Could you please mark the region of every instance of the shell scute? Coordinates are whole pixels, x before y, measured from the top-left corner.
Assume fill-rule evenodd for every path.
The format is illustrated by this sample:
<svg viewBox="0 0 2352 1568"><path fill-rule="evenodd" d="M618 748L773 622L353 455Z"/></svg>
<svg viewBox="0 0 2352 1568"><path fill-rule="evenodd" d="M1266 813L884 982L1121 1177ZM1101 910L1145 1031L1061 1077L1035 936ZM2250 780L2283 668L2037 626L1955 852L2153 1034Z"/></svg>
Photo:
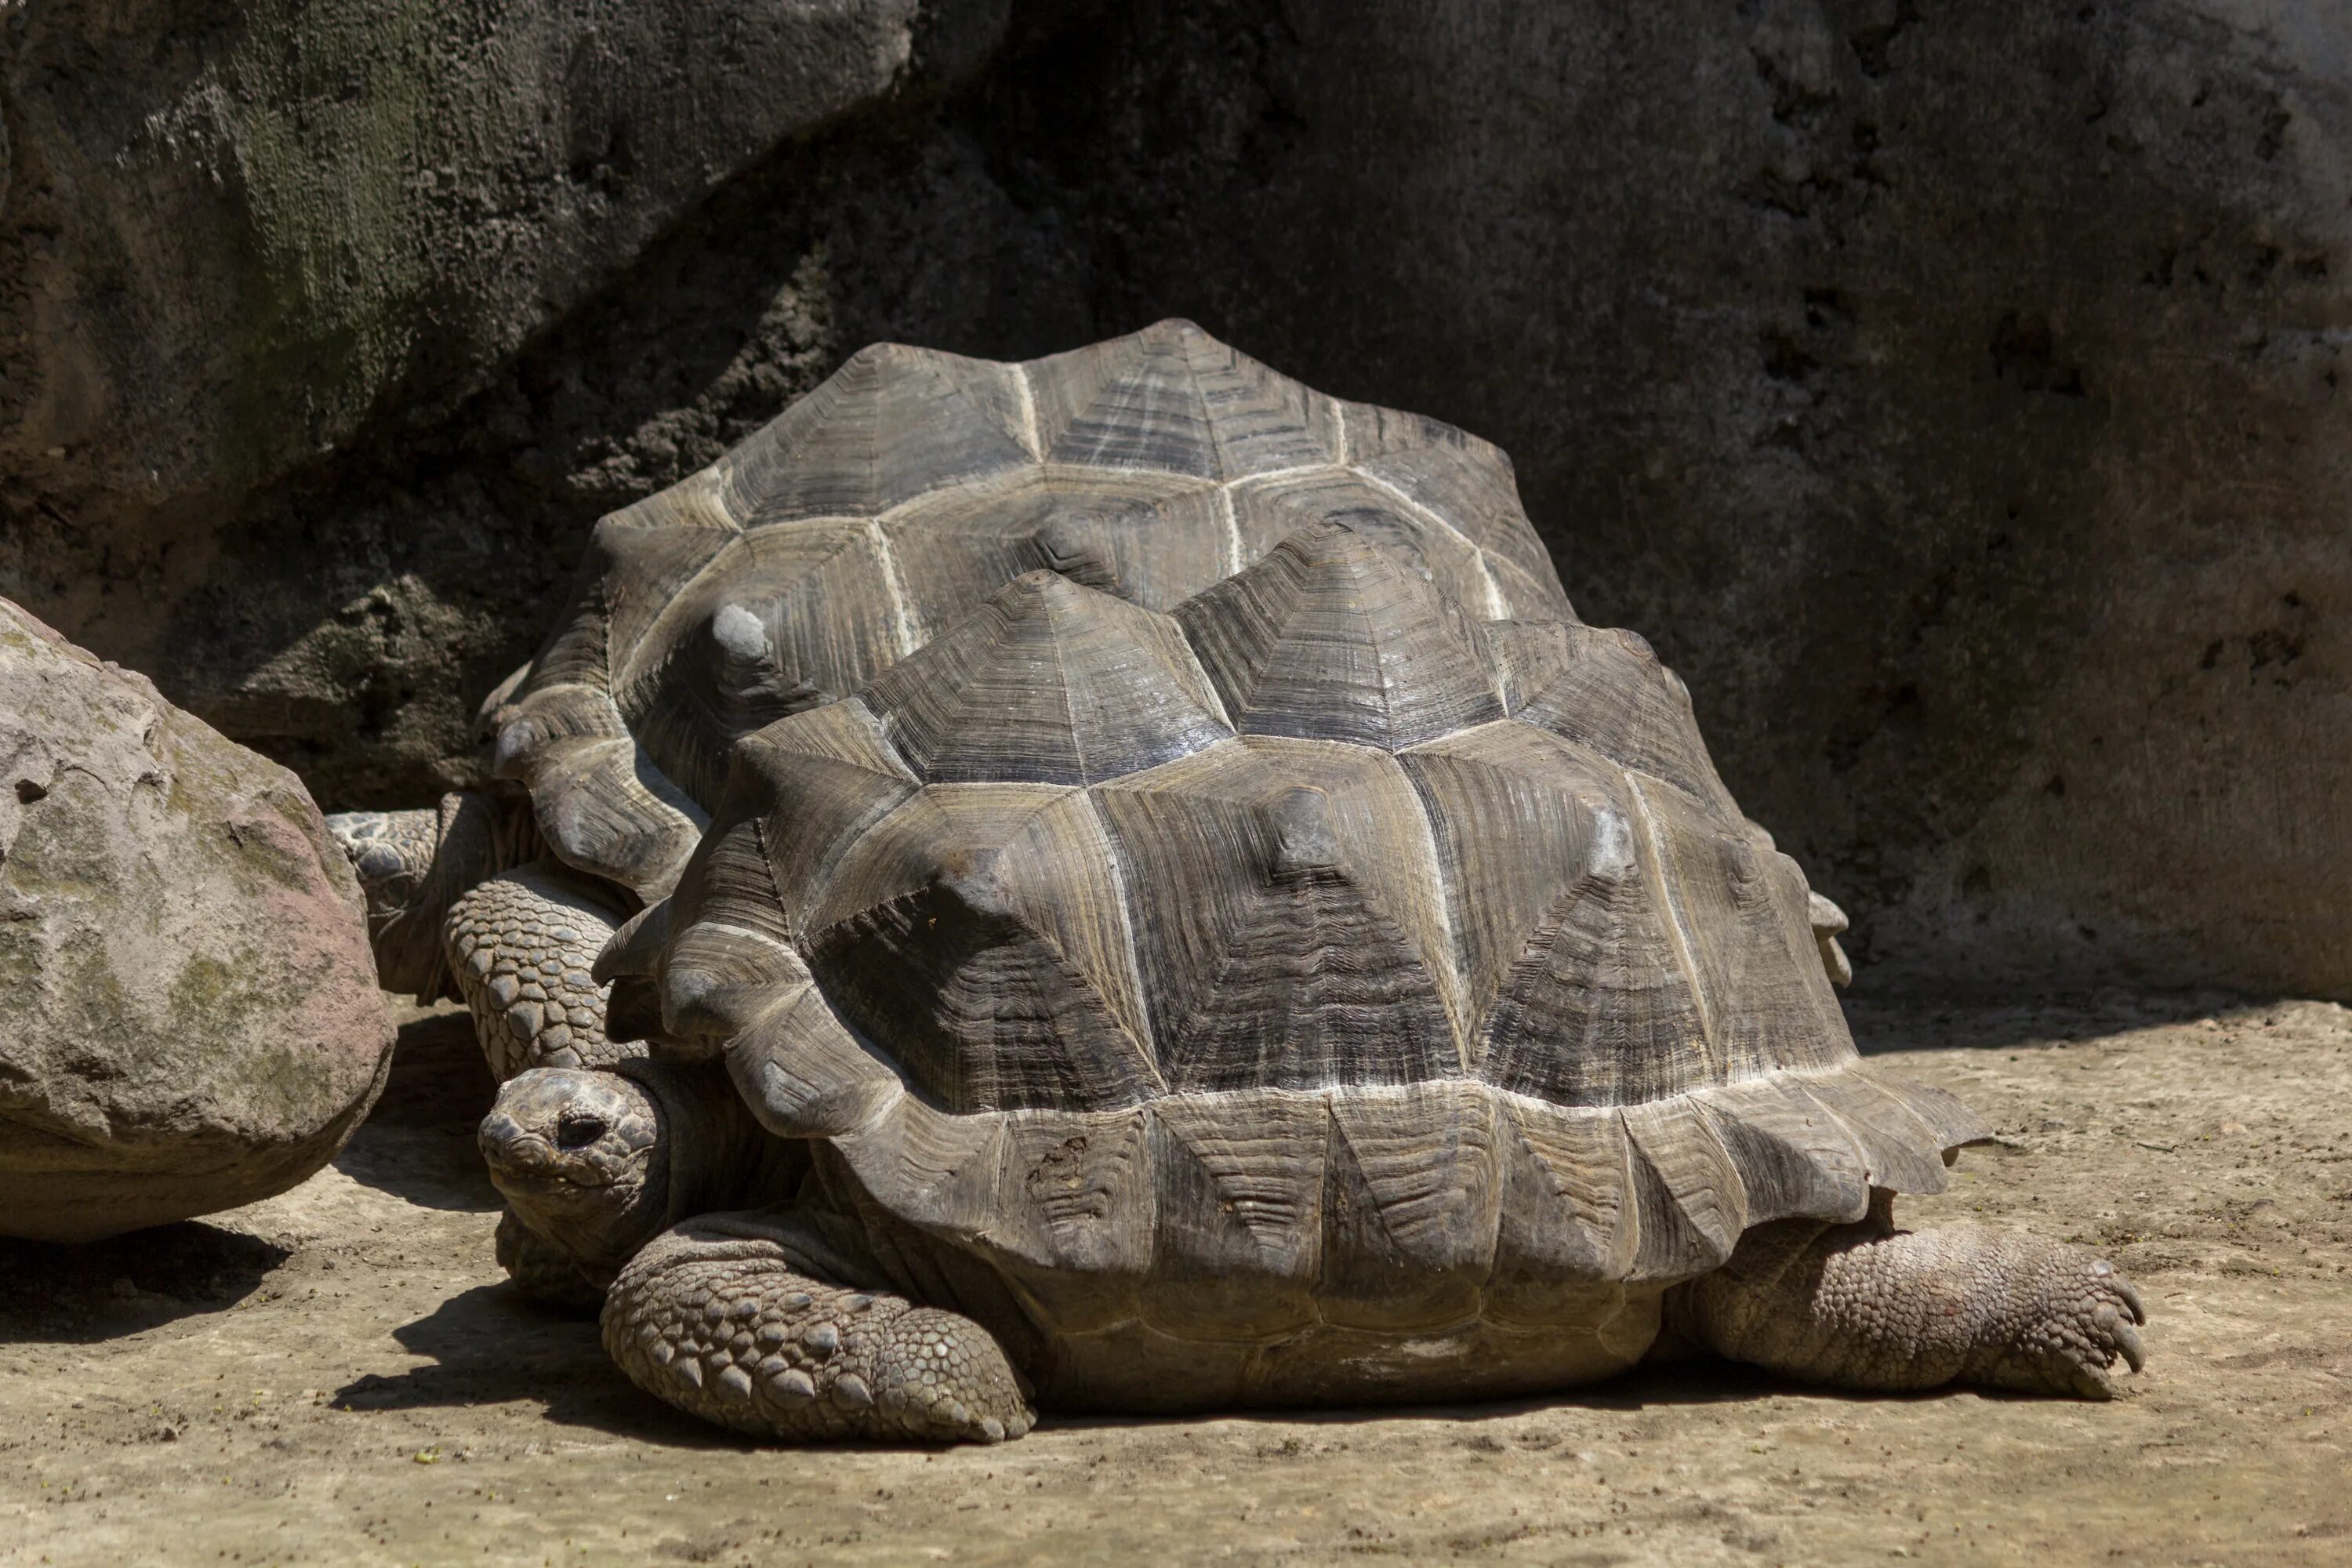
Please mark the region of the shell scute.
<svg viewBox="0 0 2352 1568"><path fill-rule="evenodd" d="M724 783L730 751L736 740L780 718L843 698L902 653L898 621L886 592L878 542L866 524L835 522L755 531L728 542L696 578L677 589L613 667L614 701L646 751L696 799L711 800Z"/></svg>
<svg viewBox="0 0 2352 1568"><path fill-rule="evenodd" d="M1274 474L1229 486L1242 558L1255 563L1290 536L1321 522L1338 523L1376 546L1406 573L1433 586L1444 600L1482 619L1507 614L1510 606L1500 597L1483 552L1442 518L1420 510L1401 496L1378 487L1358 473L1334 467Z"/></svg>
<svg viewBox="0 0 2352 1568"><path fill-rule="evenodd" d="M831 1005L810 979L795 984L780 978L769 981L770 1003L749 1026L734 1033L725 1054L730 1077L761 1123L777 1135L791 1138L844 1137L877 1125L908 1097L896 1068L870 1053L843 1026Z"/></svg>
<svg viewBox="0 0 2352 1568"><path fill-rule="evenodd" d="M1612 1110L1567 1108L1517 1096L1504 1098L1497 1125L1499 1192L1496 1248L1487 1290L1487 1312L1497 1321L1536 1323L1563 1321L1584 1301L1591 1282L1623 1279L1633 1268L1639 1235L1623 1125Z"/></svg>
<svg viewBox="0 0 2352 1568"><path fill-rule="evenodd" d="M869 828L916 794L920 784L882 735L878 722L856 698L799 714L746 738L736 751L735 774L720 820L740 814L759 821L768 874L788 931L803 931L835 864ZM705 875L703 884L714 887L719 879Z"/></svg>
<svg viewBox="0 0 2352 1568"><path fill-rule="evenodd" d="M1133 949L1108 842L1084 795L1048 784L929 785L877 824L841 858L810 918L804 940L812 968L852 1026L886 1047L911 1087L948 1110L965 1113L1033 1107L1102 1108L1136 1102L1163 1087L1148 1051L1129 955Z"/></svg>
<svg viewBox="0 0 2352 1568"><path fill-rule="evenodd" d="M1140 1311L1139 1293L1151 1265L1157 1193L1149 1110L1139 1108L1119 1111L1007 1117L994 1211L974 1241L1009 1276L1051 1296L1053 1321L1064 1332L1085 1332L1131 1319ZM1086 1281L1076 1291L1062 1284L1074 1276Z"/></svg>
<svg viewBox="0 0 2352 1568"><path fill-rule="evenodd" d="M1693 1096L1708 1112L1714 1130L1741 1173L1751 1226L1794 1215L1811 1215L1844 1221L1859 1220L1866 1213L1870 1185L1868 1161L1839 1121L1788 1076L1773 1075L1744 1082L1736 1093L1710 1088Z"/></svg>
<svg viewBox="0 0 2352 1568"><path fill-rule="evenodd" d="M1149 611L1042 570L1017 578L959 626L884 673L865 692L866 701L919 775L934 784L1011 781L1083 784L1140 771L1226 738L1231 730L1173 622Z"/></svg>
<svg viewBox="0 0 2352 1568"><path fill-rule="evenodd" d="M1205 1339L1274 1338L1315 1321L1314 1287L1321 1272L1323 1231L1318 1220L1330 1133L1326 1095L1265 1091L1248 1097L1248 1115L1236 1118L1233 1100L1222 1096L1171 1095L1151 1106L1157 1194L1152 1267L1141 1299L1145 1321L1175 1335Z"/></svg>
<svg viewBox="0 0 2352 1568"><path fill-rule="evenodd" d="M1497 1087L1568 1105L1631 1105L1684 1092L1710 1078L1704 1014L1696 983L1671 926L1672 914L1646 840L1638 798L1622 773L1603 760L1529 726L1507 721L1470 730L1406 752L1400 760L1426 803L1449 898L1450 921L1463 952L1474 1069Z"/></svg>
<svg viewBox="0 0 2352 1568"><path fill-rule="evenodd" d="M1455 976L1429 843L1410 785L1391 757L1366 749L1248 737L1091 792L1118 847L1138 931L1152 933L1137 952L1162 1070L1171 1084L1203 1089L1406 1082L1460 1074Z"/></svg>
<svg viewBox="0 0 2352 1568"><path fill-rule="evenodd" d="M887 514L881 522L908 603L918 643L947 631L980 607L998 587L1033 570L1051 570L1080 584L1163 612L1234 570L1232 531L1216 486L1179 476L1056 466L1023 469L983 486L958 487L919 498Z"/></svg>
<svg viewBox="0 0 2352 1568"><path fill-rule="evenodd" d="M1601 754L1621 765L1674 785L1718 815L1739 820L1701 739L1686 689L1638 635L1625 630L1558 623L1516 627L1511 640L1511 715Z"/></svg>
<svg viewBox="0 0 2352 1568"><path fill-rule="evenodd" d="M1727 1258L1748 1221L1746 1187L1738 1166L1696 1103L1683 1096L1621 1108L1630 1146L1631 1193L1638 1219L1638 1244L1627 1279L1669 1280L1685 1279L1717 1267Z"/></svg>
<svg viewBox="0 0 2352 1568"><path fill-rule="evenodd" d="M1032 456L1020 438L1021 393L1013 367L885 342L854 353L835 374L728 454L718 466L728 513L748 526L822 517L871 518L925 491L978 480L1025 464Z"/></svg>
<svg viewBox="0 0 2352 1568"><path fill-rule="evenodd" d="M521 719L533 743L516 752L520 760L504 776L520 778L530 794L537 827L572 867L606 879L649 900L665 896L677 881L709 819L703 806L662 771L632 735L548 734L548 709L542 705ZM582 701L569 715L594 721L588 703Z"/></svg>
<svg viewBox="0 0 2352 1568"><path fill-rule="evenodd" d="M1000 1116L961 1116L942 1112L909 1093L888 1102L879 1113L831 1138L832 1147L866 1193L889 1213L962 1243L989 1232L999 1223L1003 1200L1001 1183L1011 1119Z"/></svg>
<svg viewBox="0 0 2352 1568"><path fill-rule="evenodd" d="M1671 904L1674 921L1699 979L1708 1040L1722 1076L1734 1080L1778 1069L1825 1067L1851 1057L1853 1047L1811 934L1805 881L1792 861L1754 839L1736 815L1727 823L1677 790L1631 780Z"/></svg>
<svg viewBox="0 0 2352 1568"><path fill-rule="evenodd" d="M1339 414L1333 402L1219 342L1189 321L1165 321L1137 333L1027 363L1041 452L1048 461L1161 470L1219 481L1277 468L1331 462L1338 457Z"/></svg>
<svg viewBox="0 0 2352 1568"><path fill-rule="evenodd" d="M1521 504L1510 459L1493 444L1450 431L1450 437L1364 455L1354 462L1357 471L1447 521L1478 549L1510 563L1518 593L1507 595L1508 616L1574 618L1549 552L1543 548Z"/></svg>
<svg viewBox="0 0 2352 1568"><path fill-rule="evenodd" d="M1500 700L1471 631L1456 609L1377 545L1342 523L1326 520L1292 533L1256 564L1180 605L1174 613L1236 726L1245 733L1346 742L1393 751L1503 715Z"/></svg>
<svg viewBox="0 0 2352 1568"><path fill-rule="evenodd" d="M1495 1257L1502 1184L1499 1160L1500 1109L1496 1098L1474 1081L1419 1082L1396 1090L1334 1091L1331 1100L1332 1136L1326 1169L1323 1256L1317 1301L1325 1322L1395 1331L1436 1329L1476 1317Z"/></svg>

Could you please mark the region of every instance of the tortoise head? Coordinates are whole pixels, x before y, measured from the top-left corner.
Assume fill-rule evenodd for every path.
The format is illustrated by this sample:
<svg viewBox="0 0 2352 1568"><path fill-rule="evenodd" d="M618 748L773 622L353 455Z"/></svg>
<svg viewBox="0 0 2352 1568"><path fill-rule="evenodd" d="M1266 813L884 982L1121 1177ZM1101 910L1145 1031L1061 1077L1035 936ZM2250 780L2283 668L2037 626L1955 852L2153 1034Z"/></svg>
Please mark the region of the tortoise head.
<svg viewBox="0 0 2352 1568"><path fill-rule="evenodd" d="M587 1263L618 1267L665 1226L670 1201L669 1119L652 1088L616 1072L544 1068L524 1072L505 1084L478 1134L493 1181L526 1226Z"/></svg>

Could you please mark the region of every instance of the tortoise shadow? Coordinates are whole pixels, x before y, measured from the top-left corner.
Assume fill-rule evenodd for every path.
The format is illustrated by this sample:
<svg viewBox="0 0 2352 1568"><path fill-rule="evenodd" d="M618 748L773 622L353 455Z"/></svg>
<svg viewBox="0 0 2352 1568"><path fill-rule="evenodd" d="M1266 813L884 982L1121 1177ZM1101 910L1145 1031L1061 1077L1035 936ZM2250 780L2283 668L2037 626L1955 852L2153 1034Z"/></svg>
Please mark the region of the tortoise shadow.
<svg viewBox="0 0 2352 1568"><path fill-rule="evenodd" d="M470 1013L461 1006L440 1005L429 1009L403 1008L390 1073L369 1119L369 1125L441 1128L462 1125L470 1131L488 1112L499 1087L484 1058Z"/></svg>
<svg viewBox="0 0 2352 1568"><path fill-rule="evenodd" d="M741 1446L743 1440L674 1410L633 1385L604 1352L594 1319L561 1313L532 1301L507 1284L475 1286L446 1300L430 1313L394 1330L391 1336L411 1354L430 1358L433 1364L392 1374L365 1373L336 1390L331 1403L339 1409L372 1412L524 1402L541 1405L545 1420L667 1446L698 1447Z"/></svg>
<svg viewBox="0 0 2352 1568"><path fill-rule="evenodd" d="M1744 1405L1768 1397L1802 1397L1840 1404L1921 1403L1978 1392L1958 1387L1898 1394L1843 1390L1793 1381L1754 1366L1696 1352L1669 1361L1642 1364L1604 1382L1548 1394L1458 1403L1244 1409L1163 1415L1129 1415L1108 1413L1045 1413L1039 1431L1176 1428L1205 1419L1270 1426L1360 1427L1385 1421L1406 1420L1451 1423L1465 1427L1530 1415L1579 1413L1616 1417L1652 1410Z"/></svg>
<svg viewBox="0 0 2352 1568"><path fill-rule="evenodd" d="M435 1363L392 1375L364 1374L336 1390L333 1405L352 1411L413 1410L515 1402L538 1404L546 1421L668 1447L742 1452L786 1449L796 1446L761 1441L688 1416L637 1388L607 1359L594 1321L547 1310L504 1285L484 1285L446 1299L436 1310L392 1331L398 1344ZM1456 1404L1233 1410L1163 1415L1043 1412L1037 1432L1042 1435L1120 1430L1172 1432L1209 1420L1278 1427L1359 1428L1391 1420L1438 1421L1472 1428L1495 1421L1549 1413L1618 1416L1660 1408L1739 1405L1768 1396L1803 1396L1838 1404L1918 1403L1972 1392L1948 1389L1903 1394L1847 1392L1799 1384L1749 1366L1703 1356L1638 1367L1606 1383L1551 1394ZM965 1451L917 1442L874 1441L823 1445L833 1447L950 1455Z"/></svg>
<svg viewBox="0 0 2352 1568"><path fill-rule="evenodd" d="M22 1343L89 1344L150 1330L184 1318L223 1311L253 1294L290 1255L287 1248L256 1237L192 1219L79 1245L0 1239L0 1338Z"/></svg>
<svg viewBox="0 0 2352 1568"><path fill-rule="evenodd" d="M2000 998L1973 993L1951 995L1905 989L1898 978L1858 994L1849 992L1841 1002L1858 1049L1866 1057L1895 1051L2037 1049L2274 1005L2281 998L2214 989L2166 990L2125 986L2059 988L2022 986Z"/></svg>

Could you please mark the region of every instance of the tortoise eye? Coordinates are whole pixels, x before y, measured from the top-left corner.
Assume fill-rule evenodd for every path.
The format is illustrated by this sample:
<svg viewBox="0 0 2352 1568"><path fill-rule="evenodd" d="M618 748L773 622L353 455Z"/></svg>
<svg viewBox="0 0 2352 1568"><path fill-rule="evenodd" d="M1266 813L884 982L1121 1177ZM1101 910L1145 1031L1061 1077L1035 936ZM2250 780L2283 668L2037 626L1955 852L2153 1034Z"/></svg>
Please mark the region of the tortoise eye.
<svg viewBox="0 0 2352 1568"><path fill-rule="evenodd" d="M557 1131L557 1146L567 1151L575 1151L591 1145L603 1137L608 1130L608 1124L603 1120L593 1115L576 1114L565 1116L560 1122Z"/></svg>

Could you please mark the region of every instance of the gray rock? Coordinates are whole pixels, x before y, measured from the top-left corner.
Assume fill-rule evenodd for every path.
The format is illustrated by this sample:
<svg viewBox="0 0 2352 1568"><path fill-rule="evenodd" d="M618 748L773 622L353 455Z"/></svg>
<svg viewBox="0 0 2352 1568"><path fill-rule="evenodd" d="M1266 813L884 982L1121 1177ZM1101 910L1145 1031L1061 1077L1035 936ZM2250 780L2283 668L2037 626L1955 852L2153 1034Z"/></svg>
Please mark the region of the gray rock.
<svg viewBox="0 0 2352 1568"><path fill-rule="evenodd" d="M0 1234L78 1242L248 1203L290 1187L331 1159L373 1104L388 1068L394 1034L374 975L352 874L299 781L166 703L145 679L102 663L0 599Z"/></svg>
<svg viewBox="0 0 2352 1568"><path fill-rule="evenodd" d="M971 41L926 26L921 0L693 0L609 6L586 0L215 5L194 0L106 0L99 5L10 9L0 65L9 108L0 269L0 368L17 395L0 405L0 469L43 488L162 501L198 492L230 494L345 442L370 416L441 412L546 323L575 306L680 214L782 142L890 93L935 63L952 68Z"/></svg>

